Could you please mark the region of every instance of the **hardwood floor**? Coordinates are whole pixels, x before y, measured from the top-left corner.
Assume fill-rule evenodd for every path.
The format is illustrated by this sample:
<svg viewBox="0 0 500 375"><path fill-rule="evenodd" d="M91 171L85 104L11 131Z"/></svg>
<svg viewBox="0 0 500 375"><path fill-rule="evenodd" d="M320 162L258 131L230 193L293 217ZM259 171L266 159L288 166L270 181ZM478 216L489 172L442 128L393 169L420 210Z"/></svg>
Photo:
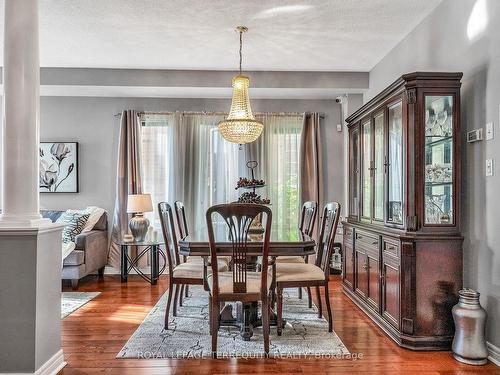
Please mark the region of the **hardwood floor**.
<svg viewBox="0 0 500 375"><path fill-rule="evenodd" d="M117 276L107 276L101 280L94 276L90 276L81 281L80 291L102 291L101 295L66 318L62 322L62 343L66 360L68 364L60 374L68 375L81 374L188 374L198 375L207 374L249 374L262 373L285 374L308 374L321 375L338 373L387 374L500 374L500 368L491 363L478 367L461 364L455 361L449 352L416 352L400 348L388 338L350 301L341 293L339 276L334 276L330 282L334 321L334 329L351 353L359 353L361 359L353 360L340 360L311 358L305 359L261 359L257 360L229 359L170 359L146 360L114 359L117 354L167 288L167 278L163 275L157 286L151 286L137 276L130 276L128 283L122 284ZM64 290L71 291L68 286Z"/></svg>

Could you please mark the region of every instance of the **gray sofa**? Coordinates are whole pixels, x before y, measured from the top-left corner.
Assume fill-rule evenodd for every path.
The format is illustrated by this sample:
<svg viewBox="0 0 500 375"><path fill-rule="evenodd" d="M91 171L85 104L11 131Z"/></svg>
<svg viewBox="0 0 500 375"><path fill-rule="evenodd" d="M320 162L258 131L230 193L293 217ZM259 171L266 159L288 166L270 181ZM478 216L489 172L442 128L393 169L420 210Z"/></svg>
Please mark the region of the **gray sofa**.
<svg viewBox="0 0 500 375"><path fill-rule="evenodd" d="M76 245L75 250L63 261L62 280L71 280L73 289L78 289L78 280L89 274L98 271L100 277L103 275L105 266L107 264L108 248L108 235L107 214L104 213L91 231L80 234L75 237L75 241ZM44 218L49 218L54 222L59 218L64 211L42 210L41 213Z"/></svg>

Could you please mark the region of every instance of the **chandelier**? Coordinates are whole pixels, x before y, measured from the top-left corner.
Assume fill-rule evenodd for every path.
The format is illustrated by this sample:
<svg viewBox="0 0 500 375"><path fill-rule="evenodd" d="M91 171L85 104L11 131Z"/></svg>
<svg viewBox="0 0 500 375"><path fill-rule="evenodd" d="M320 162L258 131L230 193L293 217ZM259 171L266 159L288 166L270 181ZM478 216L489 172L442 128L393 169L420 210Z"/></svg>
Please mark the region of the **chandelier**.
<svg viewBox="0 0 500 375"><path fill-rule="evenodd" d="M229 114L226 119L218 124L219 130L224 139L230 142L240 144L240 145L253 142L261 135L263 128L263 123L256 120L252 112L250 104L250 100L248 92L249 84L249 77L242 75L242 34L249 29L244 26L239 26L235 29L239 32L239 74L232 79L232 85L233 89L231 106Z"/></svg>

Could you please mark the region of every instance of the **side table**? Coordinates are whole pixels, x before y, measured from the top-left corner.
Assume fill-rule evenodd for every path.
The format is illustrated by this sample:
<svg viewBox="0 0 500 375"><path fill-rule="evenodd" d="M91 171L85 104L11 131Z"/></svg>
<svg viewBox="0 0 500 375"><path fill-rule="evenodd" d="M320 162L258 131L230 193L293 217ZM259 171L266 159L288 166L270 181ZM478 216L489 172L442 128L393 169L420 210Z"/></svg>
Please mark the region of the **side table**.
<svg viewBox="0 0 500 375"><path fill-rule="evenodd" d="M114 242L120 246L121 256L121 282L127 282L129 272L133 269L145 280L155 286L159 277L162 274L166 267L166 256L159 246L164 244L163 240L156 241L130 242L129 243L122 240ZM138 264L141 258L148 254L150 252L151 273L150 277L139 268ZM137 255L132 259L128 249L134 246L139 247ZM159 263L160 255L164 262L162 267L160 270Z"/></svg>

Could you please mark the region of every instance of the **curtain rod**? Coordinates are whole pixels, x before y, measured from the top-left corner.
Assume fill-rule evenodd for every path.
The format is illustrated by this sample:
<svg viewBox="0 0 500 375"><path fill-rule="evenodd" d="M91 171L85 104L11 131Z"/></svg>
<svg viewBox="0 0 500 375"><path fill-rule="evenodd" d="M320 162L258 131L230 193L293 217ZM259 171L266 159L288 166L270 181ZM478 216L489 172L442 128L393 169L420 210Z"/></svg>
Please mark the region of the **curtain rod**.
<svg viewBox="0 0 500 375"><path fill-rule="evenodd" d="M216 112L194 111L177 111L173 112L169 111L141 111L143 112L138 112L140 115L145 114L154 114L171 115L176 113L180 113L198 115L227 115L227 112ZM254 112L255 115L263 115L284 116L301 116L305 113L302 112ZM324 119L325 117L324 113L319 113L321 119ZM121 116L121 112L113 115L117 117ZM307 114L311 112L306 112Z"/></svg>

